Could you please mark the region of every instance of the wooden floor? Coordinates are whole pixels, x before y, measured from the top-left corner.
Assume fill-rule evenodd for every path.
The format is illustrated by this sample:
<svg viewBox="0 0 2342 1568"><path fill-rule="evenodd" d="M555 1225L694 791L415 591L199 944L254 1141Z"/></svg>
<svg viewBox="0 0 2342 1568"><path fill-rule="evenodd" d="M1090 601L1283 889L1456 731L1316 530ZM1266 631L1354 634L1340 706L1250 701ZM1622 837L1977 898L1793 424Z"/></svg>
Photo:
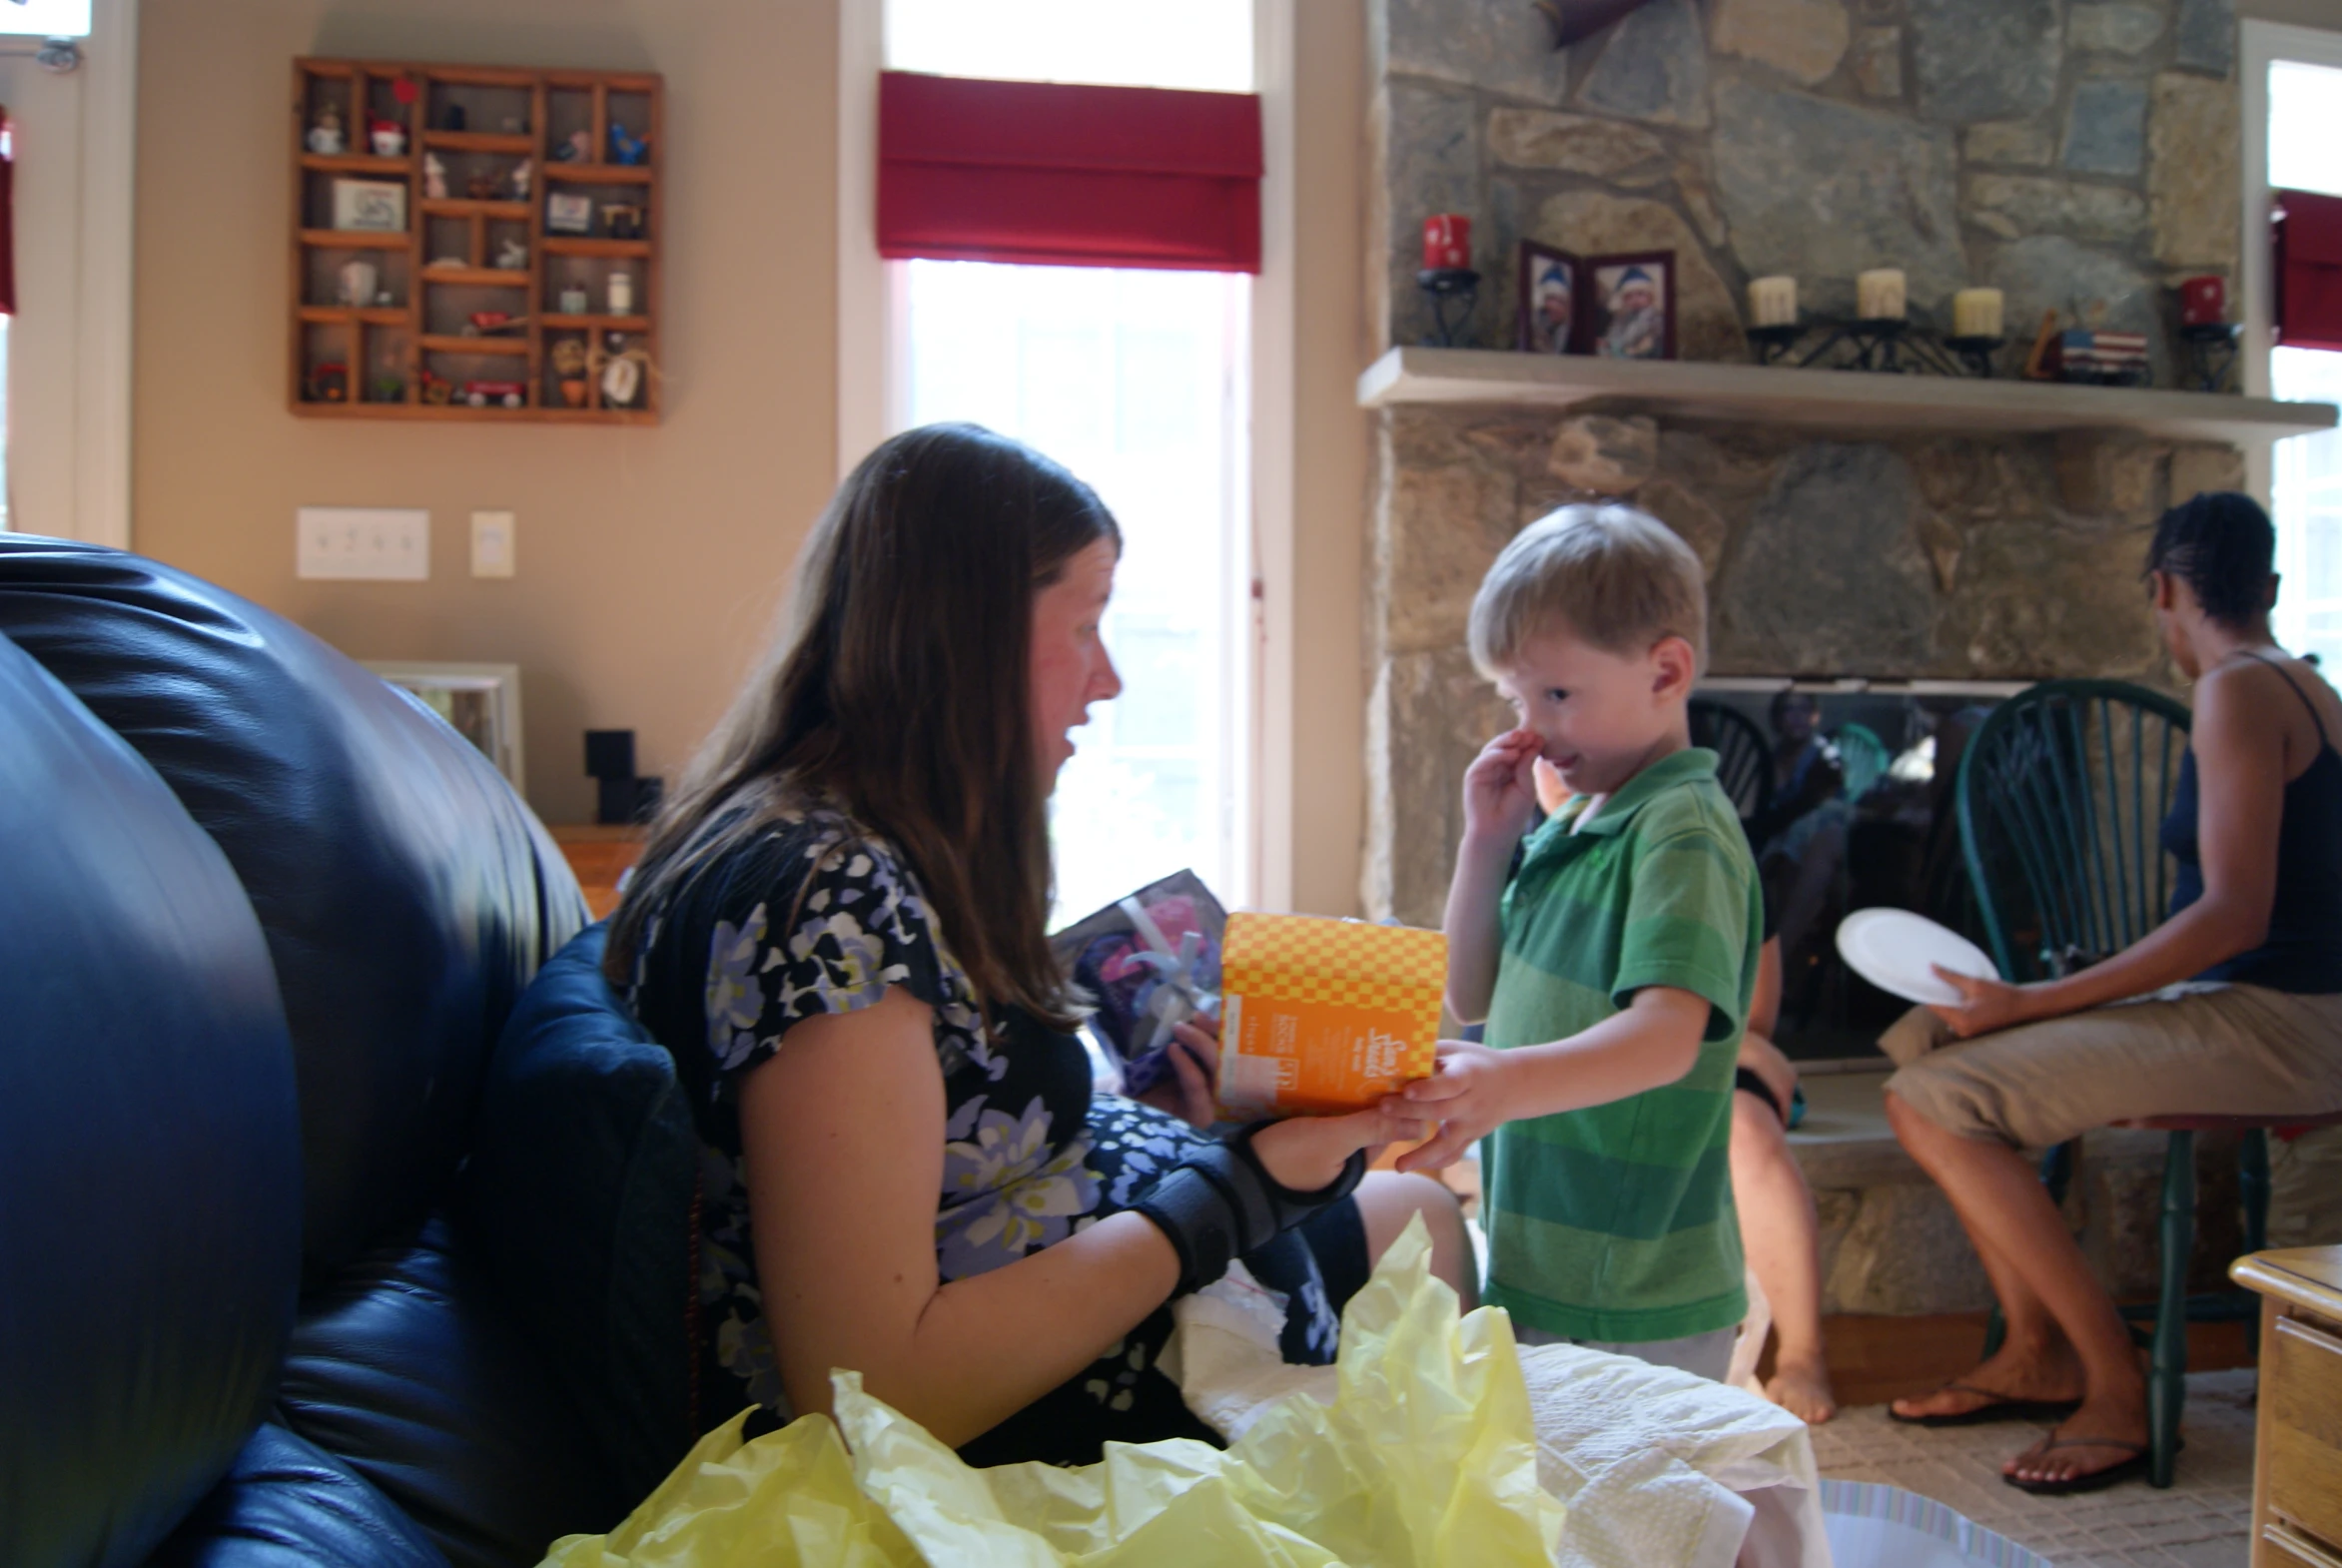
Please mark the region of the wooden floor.
<svg viewBox="0 0 2342 1568"><path fill-rule="evenodd" d="M1843 1314L1824 1318L1824 1337L1835 1393L1842 1406L1868 1405L1927 1392L1971 1370L1980 1355L1987 1314L1980 1312L1914 1316ZM2190 1324L2188 1370L2192 1372L2251 1366L2243 1322ZM1760 1371L1770 1374L1772 1354L1770 1346Z"/></svg>

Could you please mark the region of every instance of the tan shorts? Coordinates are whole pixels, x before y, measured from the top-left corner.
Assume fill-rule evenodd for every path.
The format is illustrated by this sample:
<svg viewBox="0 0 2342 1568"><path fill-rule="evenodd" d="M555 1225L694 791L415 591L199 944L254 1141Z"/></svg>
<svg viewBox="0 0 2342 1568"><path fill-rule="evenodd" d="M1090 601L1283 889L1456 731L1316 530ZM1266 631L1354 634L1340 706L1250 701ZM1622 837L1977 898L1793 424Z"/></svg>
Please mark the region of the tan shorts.
<svg viewBox="0 0 2342 1568"><path fill-rule="evenodd" d="M2342 1110L2342 994L2296 995L2248 985L2187 983L2146 996L1959 1042L1925 1008L1915 1008L1881 1037L1880 1046L1900 1068L1886 1086L1931 1122L1962 1136L1993 1139L2020 1148L2045 1148L2120 1120L2185 1114L2231 1116L2315 1115Z"/></svg>

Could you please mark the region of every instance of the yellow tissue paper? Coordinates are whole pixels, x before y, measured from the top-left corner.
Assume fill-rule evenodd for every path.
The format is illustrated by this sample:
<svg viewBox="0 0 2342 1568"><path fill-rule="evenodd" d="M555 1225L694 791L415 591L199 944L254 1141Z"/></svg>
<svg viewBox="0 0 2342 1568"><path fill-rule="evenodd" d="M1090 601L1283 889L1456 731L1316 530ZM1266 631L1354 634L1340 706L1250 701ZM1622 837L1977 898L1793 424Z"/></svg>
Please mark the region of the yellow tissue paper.
<svg viewBox="0 0 2342 1568"><path fill-rule="evenodd" d="M1100 1464L1072 1469L1031 1463L975 1470L914 1422L863 1391L858 1373L833 1374L837 1424L817 1414L743 1444L740 1417L703 1440L651 1497L608 1537L570 1536L554 1544L545 1568L1406 1568L1550 1563L1563 1526L1563 1506L1537 1486L1535 1434L1508 1316L1490 1307L1459 1318L1455 1292L1430 1274L1428 1236L1415 1219L1344 1311L1333 1406L1297 1395L1263 1413L1227 1452L1187 1439L1109 1445Z"/></svg>

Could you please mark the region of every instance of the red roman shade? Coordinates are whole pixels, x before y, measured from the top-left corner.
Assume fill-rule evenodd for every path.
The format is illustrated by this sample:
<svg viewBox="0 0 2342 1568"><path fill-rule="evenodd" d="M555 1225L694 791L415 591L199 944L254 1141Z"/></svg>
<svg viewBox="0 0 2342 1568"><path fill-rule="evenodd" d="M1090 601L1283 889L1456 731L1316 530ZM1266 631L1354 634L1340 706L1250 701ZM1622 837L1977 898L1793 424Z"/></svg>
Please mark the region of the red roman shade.
<svg viewBox="0 0 2342 1568"><path fill-rule="evenodd" d="M877 232L883 257L1149 269L1259 272L1259 179L1262 169L1259 104L1253 95L969 79L889 72L881 76Z"/></svg>
<svg viewBox="0 0 2342 1568"><path fill-rule="evenodd" d="M2342 351L2342 197L2290 191L2275 192L2274 257L2277 341L2286 347Z"/></svg>

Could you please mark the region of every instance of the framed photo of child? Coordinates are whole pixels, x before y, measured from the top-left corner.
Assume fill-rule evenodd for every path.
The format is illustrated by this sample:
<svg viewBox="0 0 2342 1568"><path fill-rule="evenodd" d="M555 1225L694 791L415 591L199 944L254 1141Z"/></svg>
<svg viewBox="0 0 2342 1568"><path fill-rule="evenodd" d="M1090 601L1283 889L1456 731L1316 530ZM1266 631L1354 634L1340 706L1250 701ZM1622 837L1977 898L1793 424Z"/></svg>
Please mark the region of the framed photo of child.
<svg viewBox="0 0 2342 1568"><path fill-rule="evenodd" d="M1644 360L1673 360L1676 355L1676 308L1673 251L1594 256L1585 260L1585 351L1599 357Z"/></svg>
<svg viewBox="0 0 2342 1568"><path fill-rule="evenodd" d="M1518 261L1518 346L1522 352L1553 355L1584 352L1580 344L1582 262L1574 256L1529 240L1520 242Z"/></svg>

